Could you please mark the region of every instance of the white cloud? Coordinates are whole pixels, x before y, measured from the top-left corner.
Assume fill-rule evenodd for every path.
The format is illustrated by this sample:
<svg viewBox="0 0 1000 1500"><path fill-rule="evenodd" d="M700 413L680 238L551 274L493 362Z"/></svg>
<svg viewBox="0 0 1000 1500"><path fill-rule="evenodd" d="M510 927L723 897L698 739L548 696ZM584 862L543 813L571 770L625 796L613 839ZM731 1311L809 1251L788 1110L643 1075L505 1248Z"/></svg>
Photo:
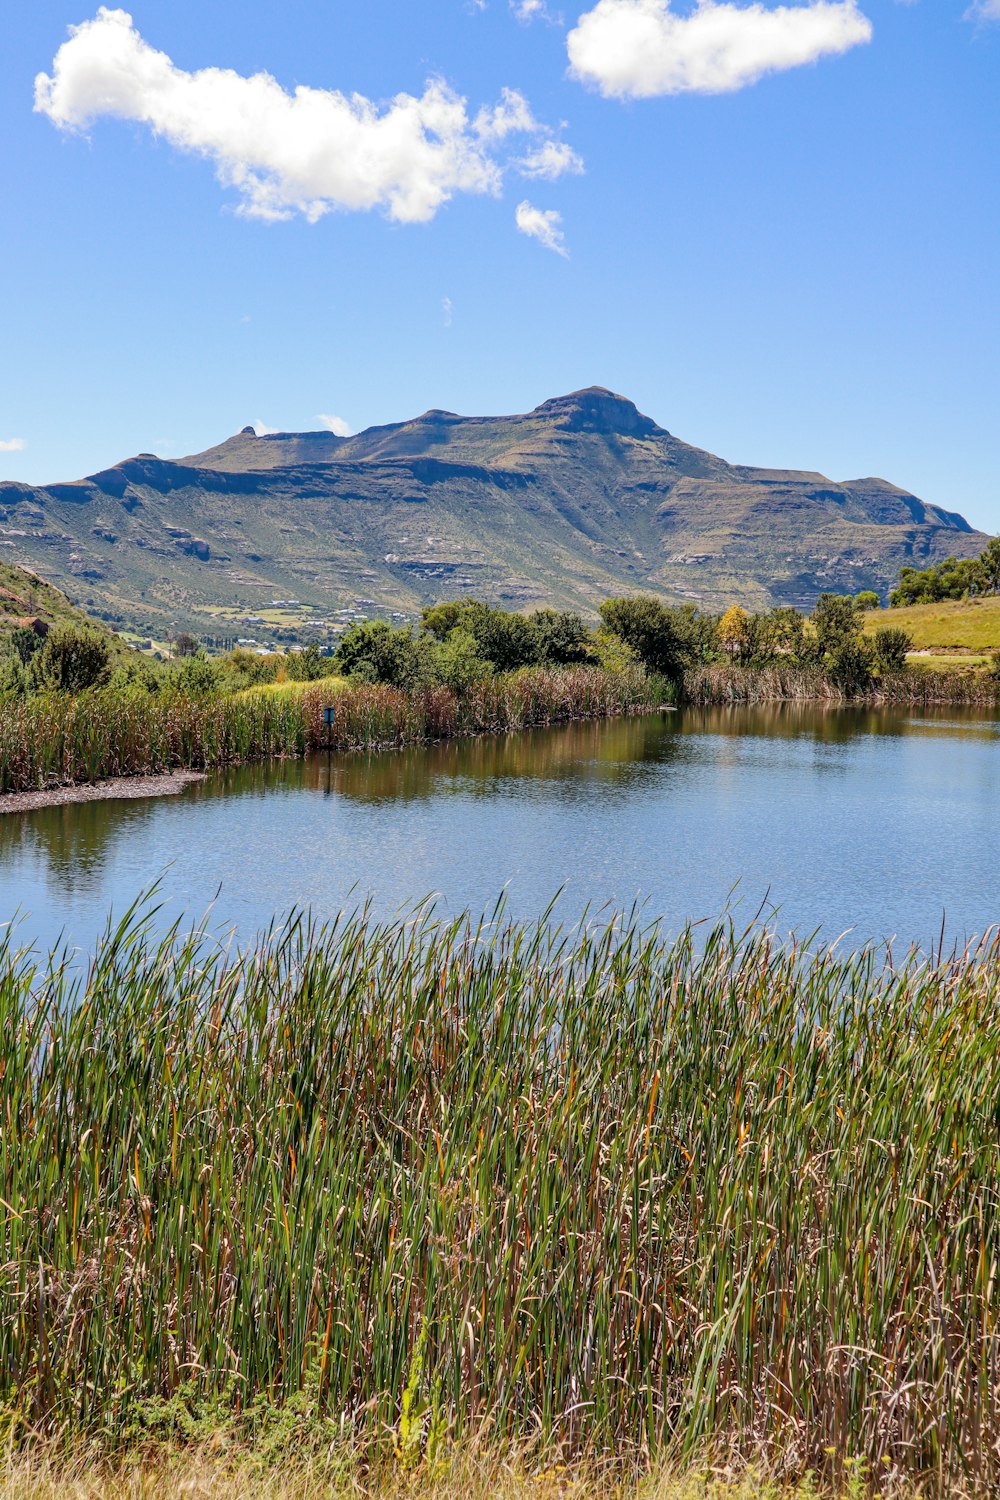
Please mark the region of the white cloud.
<svg viewBox="0 0 1000 1500"><path fill-rule="evenodd" d="M528 134L538 133L542 129L534 117L528 102L520 91L504 88L501 94L501 100L496 106L482 108L476 117L473 128L481 141L501 141L511 134L517 133Z"/></svg>
<svg viewBox="0 0 1000 1500"><path fill-rule="evenodd" d="M553 181L565 174L581 174L584 170L583 158L565 142L547 140L531 150L528 154L517 161L516 165L521 175L528 178Z"/></svg>
<svg viewBox="0 0 1000 1500"><path fill-rule="evenodd" d="M965 20L1000 20L1000 0L975 0L965 13Z"/></svg>
<svg viewBox="0 0 1000 1500"><path fill-rule="evenodd" d="M532 205L528 200L524 200L517 206L515 218L518 229L523 233L538 240L544 247L563 256L567 256L562 228L562 216L556 210L541 210Z"/></svg>
<svg viewBox="0 0 1000 1500"><path fill-rule="evenodd" d="M550 19L545 0L510 0L510 8L520 22L528 23L537 19Z"/></svg>
<svg viewBox="0 0 1000 1500"><path fill-rule="evenodd" d="M339 437L347 437L352 435L352 430L348 423L340 416L325 414L319 414L318 419L329 432Z"/></svg>
<svg viewBox="0 0 1000 1500"><path fill-rule="evenodd" d="M263 437L276 434L278 430L268 425L259 418L252 424L257 437Z"/></svg>
<svg viewBox="0 0 1000 1500"><path fill-rule="evenodd" d="M511 134L546 136L522 95L507 89L498 104L470 118L465 101L440 81L430 81L421 97L400 93L384 107L361 95L301 86L289 93L266 72L247 77L218 67L186 72L141 37L127 11L101 6L94 19L74 27L55 57L51 75L37 75L34 106L60 128L81 130L105 115L142 123L173 146L212 159L221 183L239 191L242 213L266 219L286 219L299 212L312 222L333 209L364 210L381 207L397 222L427 222L455 193L499 193L507 163L496 150Z"/></svg>
<svg viewBox="0 0 1000 1500"><path fill-rule="evenodd" d="M21 438L13 438L6 440L0 440L0 453L17 453L25 450L26 446L25 440Z"/></svg>
<svg viewBox="0 0 1000 1500"><path fill-rule="evenodd" d="M746 5L700 0L689 14L674 14L668 0L601 0L580 18L567 40L572 76L597 86L608 97L648 97L688 92L719 93L740 89L767 74L813 62L825 55L840 54L872 37L872 26L853 0L819 0L770 8L760 3Z"/></svg>
<svg viewBox="0 0 1000 1500"><path fill-rule="evenodd" d="M442 300L442 310L444 326L448 328L452 327L454 307L451 297L445 296Z"/></svg>

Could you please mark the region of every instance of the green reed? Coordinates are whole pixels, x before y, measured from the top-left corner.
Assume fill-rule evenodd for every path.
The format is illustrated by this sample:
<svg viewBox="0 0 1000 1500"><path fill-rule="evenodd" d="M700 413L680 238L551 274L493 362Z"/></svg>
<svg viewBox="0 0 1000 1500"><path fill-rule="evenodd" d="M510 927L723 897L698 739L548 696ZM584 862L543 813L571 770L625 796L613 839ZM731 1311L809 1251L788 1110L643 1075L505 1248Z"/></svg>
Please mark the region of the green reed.
<svg viewBox="0 0 1000 1500"><path fill-rule="evenodd" d="M4 946L0 952L0 1278L0 1397L30 1429L122 1436L153 1397L219 1405L233 1415L309 1397L351 1440L375 1440L401 1418L459 1435L486 1423L498 1442L541 1436L580 1451L771 1449L813 1466L850 1459L994 1488L999 1478L1000 938L943 960L806 950L762 930L686 931L673 942L633 918L569 931L492 919L442 924L426 913L380 925L364 913L322 928L294 919L239 953L176 929L161 938L135 909L106 935L87 973Z"/></svg>
<svg viewBox="0 0 1000 1500"><path fill-rule="evenodd" d="M664 687L641 672L613 673L590 667L531 670L499 676L476 686L460 697L441 686L408 693L390 687L312 688L295 694L247 693L226 697L195 698L92 692L77 698L60 695L38 696L0 707L0 793L26 791L120 776L156 774L178 769L200 769L277 756L300 756L329 746L338 750L377 749L452 736L529 728L574 718L597 717L633 711L660 700ZM337 720L332 732L325 727L323 709L331 701L337 706Z"/></svg>

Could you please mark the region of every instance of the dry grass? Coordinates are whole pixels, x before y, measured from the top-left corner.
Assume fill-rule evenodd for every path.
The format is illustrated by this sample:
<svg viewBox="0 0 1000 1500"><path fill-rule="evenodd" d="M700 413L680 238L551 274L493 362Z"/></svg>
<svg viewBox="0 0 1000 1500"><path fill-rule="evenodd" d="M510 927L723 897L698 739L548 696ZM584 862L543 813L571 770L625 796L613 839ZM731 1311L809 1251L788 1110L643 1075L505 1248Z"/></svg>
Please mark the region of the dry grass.
<svg viewBox="0 0 1000 1500"><path fill-rule="evenodd" d="M269 683L258 684L242 690L237 696L248 696L257 695L274 696L281 695L296 697L308 691L319 691L331 694L340 692L349 686L347 680L340 675L332 674L328 676L310 681L298 681L286 679Z"/></svg>
<svg viewBox="0 0 1000 1500"><path fill-rule="evenodd" d="M431 1471L424 1465L412 1473L388 1463L378 1473L353 1461L302 1462L291 1452L282 1465L262 1465L250 1454L225 1455L210 1449L143 1460L134 1459L116 1465L35 1455L16 1457L0 1468L0 1500L859 1500L866 1491L888 1500L917 1500L918 1491L891 1475L878 1476L874 1484L863 1468L848 1468L838 1483L820 1487L811 1475L795 1482L752 1469L712 1473L694 1467L683 1473L661 1470L624 1477L612 1470L483 1455L462 1455ZM952 1500L963 1500L975 1492L957 1487L947 1493Z"/></svg>

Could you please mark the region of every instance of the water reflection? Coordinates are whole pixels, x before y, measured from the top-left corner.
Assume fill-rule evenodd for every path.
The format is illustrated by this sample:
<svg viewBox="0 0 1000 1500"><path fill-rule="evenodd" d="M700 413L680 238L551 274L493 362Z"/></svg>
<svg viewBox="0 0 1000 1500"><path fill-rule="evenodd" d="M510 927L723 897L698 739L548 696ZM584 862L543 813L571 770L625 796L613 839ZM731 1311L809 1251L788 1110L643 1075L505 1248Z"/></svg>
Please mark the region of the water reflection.
<svg viewBox="0 0 1000 1500"><path fill-rule="evenodd" d="M86 803L0 817L0 920L19 907L31 910L31 932L48 941L64 928L76 941L89 942L113 902L120 908L165 871L171 909L199 913L220 892L218 914L250 930L297 903L326 915L369 894L384 911L437 890L451 909L489 905L505 885L520 912L532 916L565 884L564 916L585 906L647 898L651 910L674 921L718 913L737 881L753 905L769 890L789 925L930 940L946 910L956 932L980 930L998 917L1000 763L997 722L974 710L833 709L794 705L694 710L428 746L411 750L229 769L166 800Z"/></svg>

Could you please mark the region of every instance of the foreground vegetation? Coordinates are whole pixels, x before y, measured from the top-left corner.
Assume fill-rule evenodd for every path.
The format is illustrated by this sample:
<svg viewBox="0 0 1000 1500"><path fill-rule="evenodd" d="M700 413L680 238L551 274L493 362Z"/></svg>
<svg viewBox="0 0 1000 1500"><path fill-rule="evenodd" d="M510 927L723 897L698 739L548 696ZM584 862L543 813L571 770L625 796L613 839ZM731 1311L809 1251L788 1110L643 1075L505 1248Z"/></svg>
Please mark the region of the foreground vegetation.
<svg viewBox="0 0 1000 1500"><path fill-rule="evenodd" d="M0 951L1 1398L12 1442L48 1433L110 1452L209 1438L306 1459L345 1449L426 1473L470 1440L636 1464L668 1449L680 1460L742 1456L843 1479L848 1459L882 1475L995 1488L1000 1477L1000 1340L996 1327L1000 1194L996 1107L1000 1091L1000 942L932 963L869 951L850 957L778 945L766 931L685 932L673 943L632 921L571 932L506 924L501 910L485 923L344 919L328 929L293 921L237 954L197 934L155 938L134 911L103 942L86 976L53 959Z"/></svg>

